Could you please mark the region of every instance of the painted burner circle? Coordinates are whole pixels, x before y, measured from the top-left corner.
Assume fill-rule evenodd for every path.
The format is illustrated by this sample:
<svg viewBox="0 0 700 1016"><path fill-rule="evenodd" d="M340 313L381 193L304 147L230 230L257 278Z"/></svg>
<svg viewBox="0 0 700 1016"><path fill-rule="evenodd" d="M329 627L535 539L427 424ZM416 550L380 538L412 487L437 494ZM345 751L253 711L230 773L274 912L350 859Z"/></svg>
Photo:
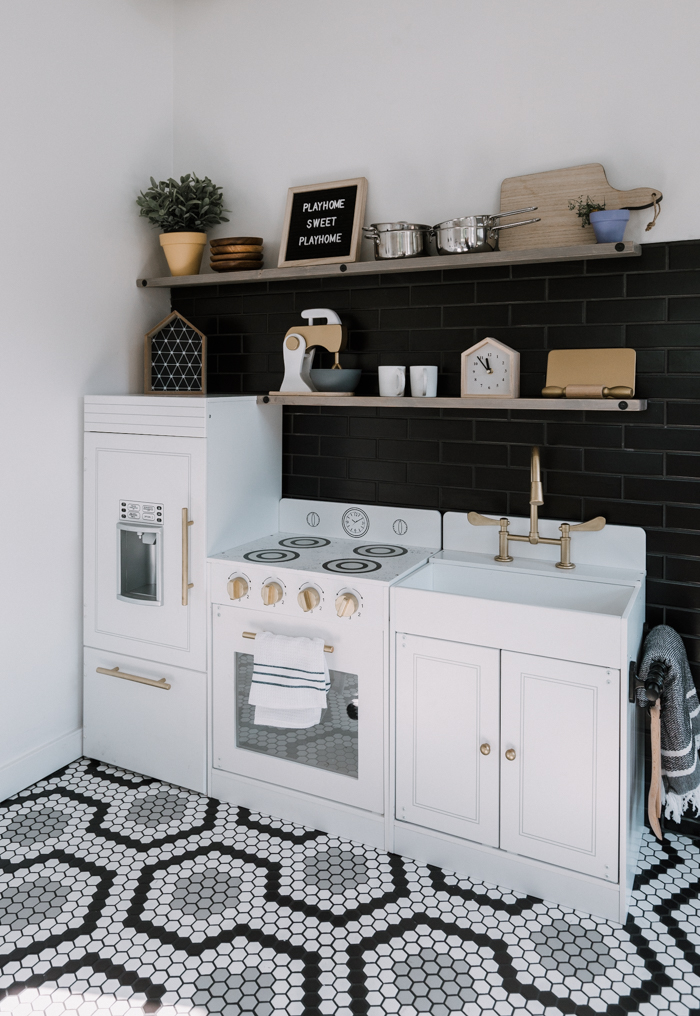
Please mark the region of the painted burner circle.
<svg viewBox="0 0 700 1016"><path fill-rule="evenodd" d="M368 560L346 559L336 559L323 563L323 568L328 571L335 573L356 575L370 573L381 569L381 565L378 561Z"/></svg>
<svg viewBox="0 0 700 1016"><path fill-rule="evenodd" d="M278 542L281 547L295 548L301 550L305 550L318 548L330 545L330 540L325 538L308 536L310 537L300 537L286 538Z"/></svg>
<svg viewBox="0 0 700 1016"><path fill-rule="evenodd" d="M255 563L277 564L286 563L298 559L300 555L294 551L285 549L273 548L275 549L262 549L249 552L244 555L245 560Z"/></svg>
<svg viewBox="0 0 700 1016"><path fill-rule="evenodd" d="M363 558L378 559L387 559L399 557L405 555L407 552L406 548L392 545L364 545L353 549L353 553Z"/></svg>

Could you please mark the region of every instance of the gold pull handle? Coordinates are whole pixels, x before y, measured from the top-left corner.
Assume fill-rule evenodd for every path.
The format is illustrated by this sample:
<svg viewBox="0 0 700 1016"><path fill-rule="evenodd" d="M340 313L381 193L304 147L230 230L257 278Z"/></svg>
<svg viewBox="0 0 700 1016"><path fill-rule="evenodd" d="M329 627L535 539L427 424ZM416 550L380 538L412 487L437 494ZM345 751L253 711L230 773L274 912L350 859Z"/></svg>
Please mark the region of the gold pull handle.
<svg viewBox="0 0 700 1016"><path fill-rule="evenodd" d="M227 584L227 589L230 599L235 600L243 598L248 592L248 584L246 580L241 577L236 577L236 578L229 580Z"/></svg>
<svg viewBox="0 0 700 1016"><path fill-rule="evenodd" d="M299 604L304 612L312 610L320 604L320 596L317 590L311 586L299 592L297 599Z"/></svg>
<svg viewBox="0 0 700 1016"><path fill-rule="evenodd" d="M508 749L505 753L505 756L507 760L511 761L515 760L516 756L516 754L515 750L511 748L512 749Z"/></svg>
<svg viewBox="0 0 700 1016"><path fill-rule="evenodd" d="M95 669L97 673L115 677L165 690L170 690L171 684L166 682L165 677L159 680L151 679L136 675L132 675L124 672L120 672L118 667L108 669L99 667Z"/></svg>
<svg viewBox="0 0 700 1016"><path fill-rule="evenodd" d="M597 517L593 519L581 524L570 526L570 532L577 531L600 531L606 526L606 519L603 517Z"/></svg>
<svg viewBox="0 0 700 1016"><path fill-rule="evenodd" d="M255 639L257 633L253 632L248 632L244 631L242 634L242 637L248 639ZM329 653L334 653L334 646L324 645L324 652Z"/></svg>
<svg viewBox="0 0 700 1016"><path fill-rule="evenodd" d="M193 521L188 520L188 509L183 507L182 512L182 606L188 606L188 591L194 584L189 582L189 526L194 525Z"/></svg>
<svg viewBox="0 0 700 1016"><path fill-rule="evenodd" d="M507 520L502 519L498 520L489 518L473 511L467 514L468 521L475 526L500 526L502 522Z"/></svg>
<svg viewBox="0 0 700 1016"><path fill-rule="evenodd" d="M262 586L261 594L264 605L273 605L281 600L283 596L283 591L281 586L277 582L271 582Z"/></svg>
<svg viewBox="0 0 700 1016"><path fill-rule="evenodd" d="M350 617L357 611L359 606L357 598L353 594L347 593L343 593L338 596L335 601L335 608L338 617Z"/></svg>
<svg viewBox="0 0 700 1016"><path fill-rule="evenodd" d="M483 743L485 744L481 744L480 749L481 754L485 756L489 755L491 751L491 746L487 743Z"/></svg>

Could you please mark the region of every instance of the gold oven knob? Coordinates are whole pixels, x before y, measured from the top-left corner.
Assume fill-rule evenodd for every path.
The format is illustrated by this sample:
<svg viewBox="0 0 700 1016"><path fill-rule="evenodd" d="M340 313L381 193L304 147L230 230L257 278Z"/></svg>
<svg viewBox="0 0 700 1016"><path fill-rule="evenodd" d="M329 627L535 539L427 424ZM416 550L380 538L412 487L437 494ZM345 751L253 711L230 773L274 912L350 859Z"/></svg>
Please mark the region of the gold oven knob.
<svg viewBox="0 0 700 1016"><path fill-rule="evenodd" d="M243 577L237 577L228 581L227 586L228 596L233 600L238 600L247 595L249 588L248 583Z"/></svg>
<svg viewBox="0 0 700 1016"><path fill-rule="evenodd" d="M490 754L491 749L489 743L485 743L480 745L480 752L485 756Z"/></svg>
<svg viewBox="0 0 700 1016"><path fill-rule="evenodd" d="M320 593L313 587L308 587L299 592L297 599L300 606L305 613L312 610L320 604Z"/></svg>
<svg viewBox="0 0 700 1016"><path fill-rule="evenodd" d="M261 594L264 605L274 605L282 599L283 593L282 587L276 582L271 582L262 586Z"/></svg>
<svg viewBox="0 0 700 1016"><path fill-rule="evenodd" d="M357 598L352 593L342 593L336 598L335 603L336 612L339 617L350 617L357 611L359 606Z"/></svg>
<svg viewBox="0 0 700 1016"><path fill-rule="evenodd" d="M515 760L516 756L516 754L515 750L511 748L512 749L508 749L505 753L505 756L507 760L511 761Z"/></svg>

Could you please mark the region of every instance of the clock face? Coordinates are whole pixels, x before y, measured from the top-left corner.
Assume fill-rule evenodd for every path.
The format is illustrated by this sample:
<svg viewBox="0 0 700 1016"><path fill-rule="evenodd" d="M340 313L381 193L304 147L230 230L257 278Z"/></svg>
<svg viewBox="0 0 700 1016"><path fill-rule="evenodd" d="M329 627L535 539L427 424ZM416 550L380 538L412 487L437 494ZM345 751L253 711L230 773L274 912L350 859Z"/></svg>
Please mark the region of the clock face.
<svg viewBox="0 0 700 1016"><path fill-rule="evenodd" d="M369 519L366 513L362 510L358 508L347 509L342 518L342 525L346 533L352 537L360 537L365 535L369 528Z"/></svg>
<svg viewBox="0 0 700 1016"><path fill-rule="evenodd" d="M467 355L465 369L466 395L507 396L515 397L514 354L498 345L487 342Z"/></svg>

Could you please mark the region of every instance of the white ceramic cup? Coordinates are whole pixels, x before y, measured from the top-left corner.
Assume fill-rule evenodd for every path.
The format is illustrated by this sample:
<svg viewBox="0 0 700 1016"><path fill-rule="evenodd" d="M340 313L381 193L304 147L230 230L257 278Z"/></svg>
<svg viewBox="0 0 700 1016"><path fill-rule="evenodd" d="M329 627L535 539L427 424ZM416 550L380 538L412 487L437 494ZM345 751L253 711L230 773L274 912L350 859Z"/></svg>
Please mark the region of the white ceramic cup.
<svg viewBox="0 0 700 1016"><path fill-rule="evenodd" d="M380 395L386 397L399 397L404 395L406 380L406 366L379 366L378 369Z"/></svg>
<svg viewBox="0 0 700 1016"><path fill-rule="evenodd" d="M410 366L411 395L414 397L436 397L437 391L438 366Z"/></svg>

